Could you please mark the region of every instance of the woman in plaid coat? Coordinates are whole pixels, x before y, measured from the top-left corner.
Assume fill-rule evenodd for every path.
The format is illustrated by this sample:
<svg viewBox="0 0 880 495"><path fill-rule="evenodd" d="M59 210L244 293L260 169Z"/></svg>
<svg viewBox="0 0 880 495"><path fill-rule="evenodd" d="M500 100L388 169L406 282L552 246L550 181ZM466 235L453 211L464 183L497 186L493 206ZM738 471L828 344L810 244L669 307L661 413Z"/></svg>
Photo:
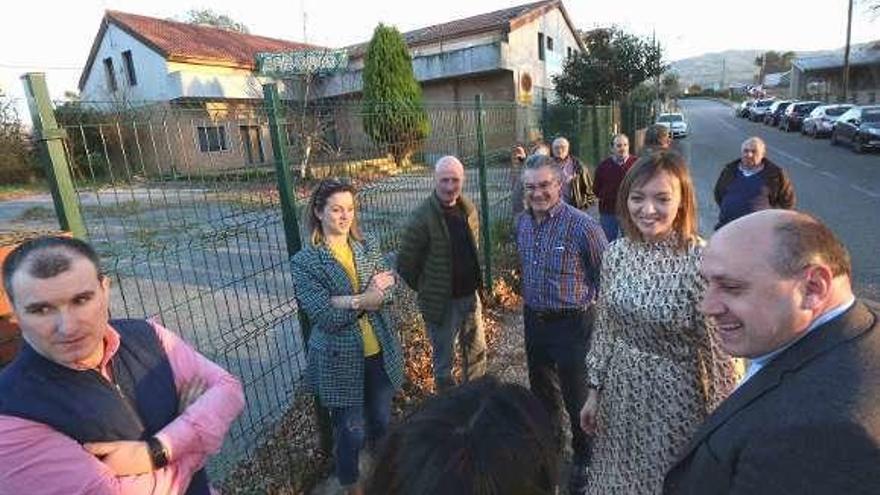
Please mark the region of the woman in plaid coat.
<svg viewBox="0 0 880 495"><path fill-rule="evenodd" d="M358 456L366 440L375 441L385 433L390 419L392 397L403 381L402 351L383 308L390 300L395 279L374 243L361 235L357 225L355 211L355 190L351 185L335 180L323 180L315 190L307 206L305 223L310 235L310 242L291 259L298 304L311 323L312 331L308 344L308 380L324 406L329 409L334 430L335 473L349 494L363 493L359 482Z"/></svg>

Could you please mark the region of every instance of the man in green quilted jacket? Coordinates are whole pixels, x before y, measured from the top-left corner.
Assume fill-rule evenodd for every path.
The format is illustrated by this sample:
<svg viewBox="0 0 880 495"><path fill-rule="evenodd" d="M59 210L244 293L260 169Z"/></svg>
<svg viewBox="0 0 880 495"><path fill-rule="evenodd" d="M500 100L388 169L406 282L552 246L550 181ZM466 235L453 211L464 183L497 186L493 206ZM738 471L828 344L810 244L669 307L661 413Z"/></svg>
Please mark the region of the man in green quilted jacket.
<svg viewBox="0 0 880 495"><path fill-rule="evenodd" d="M472 202L461 195L465 177L463 164L455 156L444 156L437 161L434 172L435 186L433 191L413 212L404 230L397 258L397 270L402 279L417 292L419 308L428 331L433 350L433 374L438 391L455 385L452 370L456 338L460 344L463 376L467 380L478 378L486 372L486 347L479 294L482 288L481 267L478 252L479 225L477 212Z"/></svg>

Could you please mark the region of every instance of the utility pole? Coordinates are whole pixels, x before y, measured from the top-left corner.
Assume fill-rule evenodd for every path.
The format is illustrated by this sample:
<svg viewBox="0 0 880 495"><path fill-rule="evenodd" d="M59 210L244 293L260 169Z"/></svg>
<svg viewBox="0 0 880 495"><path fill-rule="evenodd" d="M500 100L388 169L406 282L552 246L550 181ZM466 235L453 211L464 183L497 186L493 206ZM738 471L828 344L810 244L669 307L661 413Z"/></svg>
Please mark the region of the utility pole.
<svg viewBox="0 0 880 495"><path fill-rule="evenodd" d="M660 75L659 73L655 75L656 101L656 116L660 114L662 110L662 104L660 98ZM652 31L652 44L655 50L655 54L660 50L657 50L658 45L656 39L656 30L655 27Z"/></svg>
<svg viewBox="0 0 880 495"><path fill-rule="evenodd" d="M843 97L845 103L848 100L849 96L849 60L850 54L851 32L853 0L849 0L847 28L846 35L846 41L844 57L843 80Z"/></svg>
<svg viewBox="0 0 880 495"><path fill-rule="evenodd" d="M758 84L762 86L762 90L763 88L764 78L766 71L766 51L762 53L762 62L761 69L760 71Z"/></svg>
<svg viewBox="0 0 880 495"><path fill-rule="evenodd" d="M306 8L305 4L306 0L301 0L301 8L303 27L302 25L303 33L303 43L308 43L307 32L307 15Z"/></svg>

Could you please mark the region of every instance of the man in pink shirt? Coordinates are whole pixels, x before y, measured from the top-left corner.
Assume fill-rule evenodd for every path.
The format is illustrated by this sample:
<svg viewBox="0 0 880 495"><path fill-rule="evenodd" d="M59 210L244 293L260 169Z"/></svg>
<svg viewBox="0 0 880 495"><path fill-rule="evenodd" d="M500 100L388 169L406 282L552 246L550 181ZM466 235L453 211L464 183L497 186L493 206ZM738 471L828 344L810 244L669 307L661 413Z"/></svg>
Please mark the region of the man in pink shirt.
<svg viewBox="0 0 880 495"><path fill-rule="evenodd" d="M212 492L203 469L208 455L218 452L231 423L245 405L240 381L192 349L175 334L156 323L140 320L108 320L110 280L101 273L96 252L84 241L59 237L44 237L25 243L9 254L3 265L3 282L26 342L14 361L0 373L0 495L33 493L66 495L83 494L208 494Z"/></svg>

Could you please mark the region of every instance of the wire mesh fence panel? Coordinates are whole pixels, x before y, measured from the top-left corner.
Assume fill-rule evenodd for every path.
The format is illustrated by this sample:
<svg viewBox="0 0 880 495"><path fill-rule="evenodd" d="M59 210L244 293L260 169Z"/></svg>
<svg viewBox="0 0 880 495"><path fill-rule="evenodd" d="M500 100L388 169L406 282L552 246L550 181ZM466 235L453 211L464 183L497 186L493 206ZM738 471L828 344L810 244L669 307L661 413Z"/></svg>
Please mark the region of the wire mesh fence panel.
<svg viewBox="0 0 880 495"><path fill-rule="evenodd" d="M216 108L151 105L130 109L106 108L93 104L59 106L55 113L67 133L66 149L89 239L100 252L105 268L115 281L112 309L113 317L147 317L157 319L243 381L248 407L233 427L222 454L213 460L211 468L219 477L263 439L267 429L288 407L301 380L306 358L300 340L276 186L266 155L266 116L263 108Z"/></svg>
<svg viewBox="0 0 880 495"><path fill-rule="evenodd" d="M292 213L299 218L313 186L324 177L348 178L358 187L358 216L364 233L378 237L385 252L394 254L410 212L433 191L433 164L444 155L457 155L465 166L464 192L490 220L482 226L493 249L513 255L512 220L519 200L512 195L522 170L510 157L512 145L533 140L542 130L572 137L583 155L606 152L615 123L611 106L590 112L575 108L544 109L507 103L428 103L422 108L365 109L358 103L283 102L280 108L269 108L260 100L239 102L151 103L120 105L113 103L82 102L56 105L56 117L66 133L65 149L88 236L101 255L105 268L114 281L112 316L155 318L243 381L248 406L233 427L221 454L211 459L210 470L216 479L241 471L241 461L314 455L313 446L274 444L280 421L293 410L303 414L287 424L315 429L303 388L305 353L297 317L270 125L270 116L277 115L299 210ZM394 321L411 323L418 312L411 293L404 293L393 309ZM303 490L302 474L287 472L284 484ZM481 194L479 166L485 163L485 197ZM270 441L270 449L256 452Z"/></svg>
<svg viewBox="0 0 880 495"><path fill-rule="evenodd" d="M427 134L417 139L378 142L365 131L365 123L370 117L359 104L313 105L304 119L301 107L292 104L284 109L288 125L294 130L290 142L310 142L312 147L294 146L291 161L302 186L306 190L317 180L329 176L349 179L359 187L358 206L363 231L378 237L384 250L391 252L396 250L400 234L409 213L433 191L433 165L442 156L453 155L461 159L466 171L464 194L479 206L480 202L477 162L477 106L472 103L451 103L447 104L426 104L424 110L428 126ZM522 111L514 104L491 104L483 106L489 183L490 202L509 201L510 183L509 150L517 140L517 120ZM402 111L403 123L418 120ZM395 160L395 152L406 150L398 164ZM297 123L302 121L311 122L311 127ZM311 130L311 136L306 140L303 135Z"/></svg>

